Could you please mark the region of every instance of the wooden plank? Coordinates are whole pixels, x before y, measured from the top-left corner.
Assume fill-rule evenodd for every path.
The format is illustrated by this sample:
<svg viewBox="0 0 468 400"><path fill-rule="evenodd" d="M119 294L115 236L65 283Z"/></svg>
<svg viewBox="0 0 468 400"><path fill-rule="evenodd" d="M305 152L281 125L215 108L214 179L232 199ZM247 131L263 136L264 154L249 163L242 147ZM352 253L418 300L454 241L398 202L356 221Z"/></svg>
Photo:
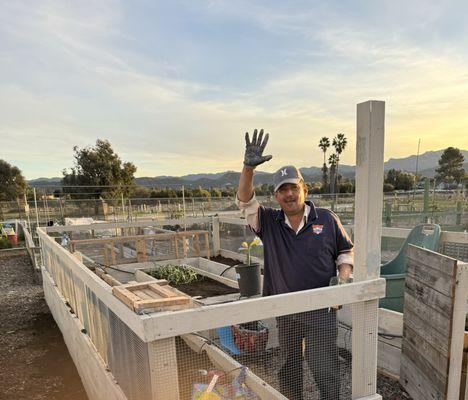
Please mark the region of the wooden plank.
<svg viewBox="0 0 468 400"><path fill-rule="evenodd" d="M447 376L447 367L449 360L446 352L442 351L435 347L434 347L432 342L425 339L417 332L412 329L407 325L405 325L404 334L404 340L408 343L412 345L412 348L417 349L418 354L433 368L440 373L441 377L445 379Z"/></svg>
<svg viewBox="0 0 468 400"><path fill-rule="evenodd" d="M116 286L112 287L113 294L125 304L133 310L134 308L134 304L142 299L139 298L139 297L130 291L121 286Z"/></svg>
<svg viewBox="0 0 468 400"><path fill-rule="evenodd" d="M462 367L464 340L466 309L466 305L468 297L468 263L457 262L457 266L455 287L453 311L452 335L451 337L449 359L450 359L447 398L458 398L459 395Z"/></svg>
<svg viewBox="0 0 468 400"><path fill-rule="evenodd" d="M212 229L213 249L213 255L215 256L219 255L220 247L220 238L219 221L219 217L213 216L212 219Z"/></svg>
<svg viewBox="0 0 468 400"><path fill-rule="evenodd" d="M432 343L441 351L448 351L448 336L450 333L450 317L442 314L433 312L430 308L424 306L419 300L408 294L405 294L405 308L409 317L405 319L405 324L409 326L415 331L420 333L424 338ZM431 329L428 329L428 321L430 321Z"/></svg>
<svg viewBox="0 0 468 400"><path fill-rule="evenodd" d="M431 287L424 284L414 279L410 276L406 276L405 283L405 293L408 293L426 306L431 308L433 310L444 315L451 315L453 306L451 297L445 295L435 290Z"/></svg>
<svg viewBox="0 0 468 400"><path fill-rule="evenodd" d="M120 237L105 238L87 239L72 240L70 243L77 244L92 244L112 242L116 243L133 241L142 239L149 240L166 240L172 238L173 236L180 237L184 237L191 236L197 234L202 234L209 233L205 230L194 230L190 231L183 231L179 232L163 233L147 235L132 235Z"/></svg>
<svg viewBox="0 0 468 400"><path fill-rule="evenodd" d="M163 312L146 316L142 319L146 337L151 340L215 328L220 326L224 326L261 319L273 318L278 316L324 308L337 304L348 304L385 297L385 279L380 278L344 285L327 287L271 296L241 300L233 303L219 304L203 307L200 313L198 309L193 309L167 313Z"/></svg>
<svg viewBox="0 0 468 400"><path fill-rule="evenodd" d="M380 271L383 191L382 193L384 165L384 137L385 105L384 101L368 101L357 105L356 154L356 177L354 247L355 252L354 269L354 281L362 281L379 277ZM375 299L361 304L353 304L353 309L366 313L370 318L364 318L358 313L353 313L353 321L352 342L353 347L352 370L352 399L376 394L377 345L378 303Z"/></svg>
<svg viewBox="0 0 468 400"><path fill-rule="evenodd" d="M182 254L185 259L187 256L187 246L186 237L182 237L181 239L182 243L182 252L183 252Z"/></svg>
<svg viewBox="0 0 468 400"><path fill-rule="evenodd" d="M113 243L112 242L110 249L111 255L111 259L112 265L116 265L117 264L116 257L115 248Z"/></svg>
<svg viewBox="0 0 468 400"><path fill-rule="evenodd" d="M205 232L204 236L205 238L206 253L206 257L209 259L211 258L210 253L209 237L208 232Z"/></svg>
<svg viewBox="0 0 468 400"><path fill-rule="evenodd" d="M136 312L139 312L145 309L164 307L168 306L181 305L185 305L190 303L190 299L186 297L182 297L164 298L156 299L140 300L134 303L133 307Z"/></svg>
<svg viewBox="0 0 468 400"><path fill-rule="evenodd" d="M175 342L175 338L166 338L168 339L159 340L148 343L148 356L150 368L150 378L151 384L152 400L180 400L178 370L177 359L177 355Z"/></svg>
<svg viewBox="0 0 468 400"><path fill-rule="evenodd" d="M406 277L409 277L421 284L432 288L438 292L448 297L452 296L452 284L451 279L447 279L447 275L439 270L437 270L425 265L424 271L413 268L414 263L422 264L417 260L408 259L407 263L408 267Z"/></svg>
<svg viewBox="0 0 468 400"><path fill-rule="evenodd" d="M111 265L109 264L108 249L108 242L104 242L103 247L104 264L107 266Z"/></svg>
<svg viewBox="0 0 468 400"><path fill-rule="evenodd" d="M172 291L171 292L170 286L161 286L157 283L155 282L148 285L149 289L163 297L169 297L169 298L178 296Z"/></svg>
<svg viewBox="0 0 468 400"><path fill-rule="evenodd" d="M200 256L200 241L199 234L195 235L195 244L196 254L199 258Z"/></svg>
<svg viewBox="0 0 468 400"><path fill-rule="evenodd" d="M174 219L157 220L151 219L139 219L138 221L126 222L96 223L84 225L70 225L62 226L42 227L44 232L50 233L55 232L76 232L92 230L105 230L119 228L146 227L159 227L163 225L169 226L180 225L183 223L189 225L206 223L210 223L210 217L196 217L198 218Z"/></svg>
<svg viewBox="0 0 468 400"><path fill-rule="evenodd" d="M437 370L419 353L419 348L412 345L407 340L403 340L401 351L401 355L408 359L415 365L419 372L419 375L421 375L421 379L425 379L430 382L432 382L432 386L440 393L445 394L447 385L447 371L445 367L445 371ZM405 367L402 363L401 374L408 369Z"/></svg>
<svg viewBox="0 0 468 400"><path fill-rule="evenodd" d="M456 260L447 256L439 257L440 253L435 252L419 247L413 245L409 245L407 253L407 257L409 261L407 268L407 271L411 272L417 276L422 276L426 273L431 274L435 274L435 277L448 280L451 283L453 279L456 268Z"/></svg>
<svg viewBox="0 0 468 400"><path fill-rule="evenodd" d="M406 390L414 400L447 400L444 394L440 392L431 380L427 379L414 363L403 352L401 357L402 363L402 367L400 370L400 383Z"/></svg>
<svg viewBox="0 0 468 400"><path fill-rule="evenodd" d="M178 241L177 238L178 237L174 236L174 240L175 254L176 258L179 258Z"/></svg>

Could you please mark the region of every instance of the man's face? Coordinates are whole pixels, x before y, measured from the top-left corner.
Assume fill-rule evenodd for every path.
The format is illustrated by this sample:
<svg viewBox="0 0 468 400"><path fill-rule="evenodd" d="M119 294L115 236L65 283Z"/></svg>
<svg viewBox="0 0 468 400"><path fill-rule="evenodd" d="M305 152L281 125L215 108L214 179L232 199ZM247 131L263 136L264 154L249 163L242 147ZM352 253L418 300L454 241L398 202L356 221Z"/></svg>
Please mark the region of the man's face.
<svg viewBox="0 0 468 400"><path fill-rule="evenodd" d="M302 181L300 184L288 183L282 185L275 193L275 197L281 207L287 216L294 215L302 212L304 208L304 202L307 195L307 188Z"/></svg>

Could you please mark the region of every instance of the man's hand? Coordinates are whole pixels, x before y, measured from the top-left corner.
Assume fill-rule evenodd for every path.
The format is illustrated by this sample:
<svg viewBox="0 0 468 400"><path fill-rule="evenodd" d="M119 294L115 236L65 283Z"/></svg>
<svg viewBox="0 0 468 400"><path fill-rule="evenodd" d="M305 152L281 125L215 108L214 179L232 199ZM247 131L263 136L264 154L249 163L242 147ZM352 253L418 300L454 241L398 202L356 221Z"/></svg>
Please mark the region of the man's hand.
<svg viewBox="0 0 468 400"><path fill-rule="evenodd" d="M265 137L262 143L263 133L263 129L261 129L257 140L257 129L255 129L252 137L252 141L249 140L249 135L247 131L245 135L246 147L244 159L244 165L253 168L269 160L273 157L270 155L264 156L262 155L268 141L269 136L268 132Z"/></svg>
<svg viewBox="0 0 468 400"><path fill-rule="evenodd" d="M338 284L341 284L348 283L352 282L351 274L353 270L353 266L349 264L344 263L338 266Z"/></svg>

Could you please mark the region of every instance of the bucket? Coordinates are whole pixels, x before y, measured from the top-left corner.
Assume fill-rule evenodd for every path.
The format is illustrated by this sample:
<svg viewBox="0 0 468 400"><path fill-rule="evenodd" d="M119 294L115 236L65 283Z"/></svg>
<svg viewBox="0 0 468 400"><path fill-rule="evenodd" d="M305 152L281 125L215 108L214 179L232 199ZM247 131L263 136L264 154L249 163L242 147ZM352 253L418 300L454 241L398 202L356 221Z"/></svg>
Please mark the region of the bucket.
<svg viewBox="0 0 468 400"><path fill-rule="evenodd" d="M249 266L244 264L239 264L235 266L236 276L239 286L240 293L242 297L249 297L261 294L261 271L260 264L254 263Z"/></svg>
<svg viewBox="0 0 468 400"><path fill-rule="evenodd" d="M16 246L18 243L18 236L15 234L9 234L7 235L8 239L12 245L12 246Z"/></svg>

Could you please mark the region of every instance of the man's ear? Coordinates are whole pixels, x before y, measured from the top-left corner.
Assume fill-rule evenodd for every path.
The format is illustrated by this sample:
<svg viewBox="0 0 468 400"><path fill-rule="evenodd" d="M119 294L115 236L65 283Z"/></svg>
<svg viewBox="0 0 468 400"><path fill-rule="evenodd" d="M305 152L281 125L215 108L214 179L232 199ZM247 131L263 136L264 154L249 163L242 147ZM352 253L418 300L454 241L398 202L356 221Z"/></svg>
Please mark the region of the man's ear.
<svg viewBox="0 0 468 400"><path fill-rule="evenodd" d="M274 194L275 199L278 201L278 191L275 191Z"/></svg>
<svg viewBox="0 0 468 400"><path fill-rule="evenodd" d="M303 187L305 197L307 197L308 191L308 190L307 186L304 182Z"/></svg>

